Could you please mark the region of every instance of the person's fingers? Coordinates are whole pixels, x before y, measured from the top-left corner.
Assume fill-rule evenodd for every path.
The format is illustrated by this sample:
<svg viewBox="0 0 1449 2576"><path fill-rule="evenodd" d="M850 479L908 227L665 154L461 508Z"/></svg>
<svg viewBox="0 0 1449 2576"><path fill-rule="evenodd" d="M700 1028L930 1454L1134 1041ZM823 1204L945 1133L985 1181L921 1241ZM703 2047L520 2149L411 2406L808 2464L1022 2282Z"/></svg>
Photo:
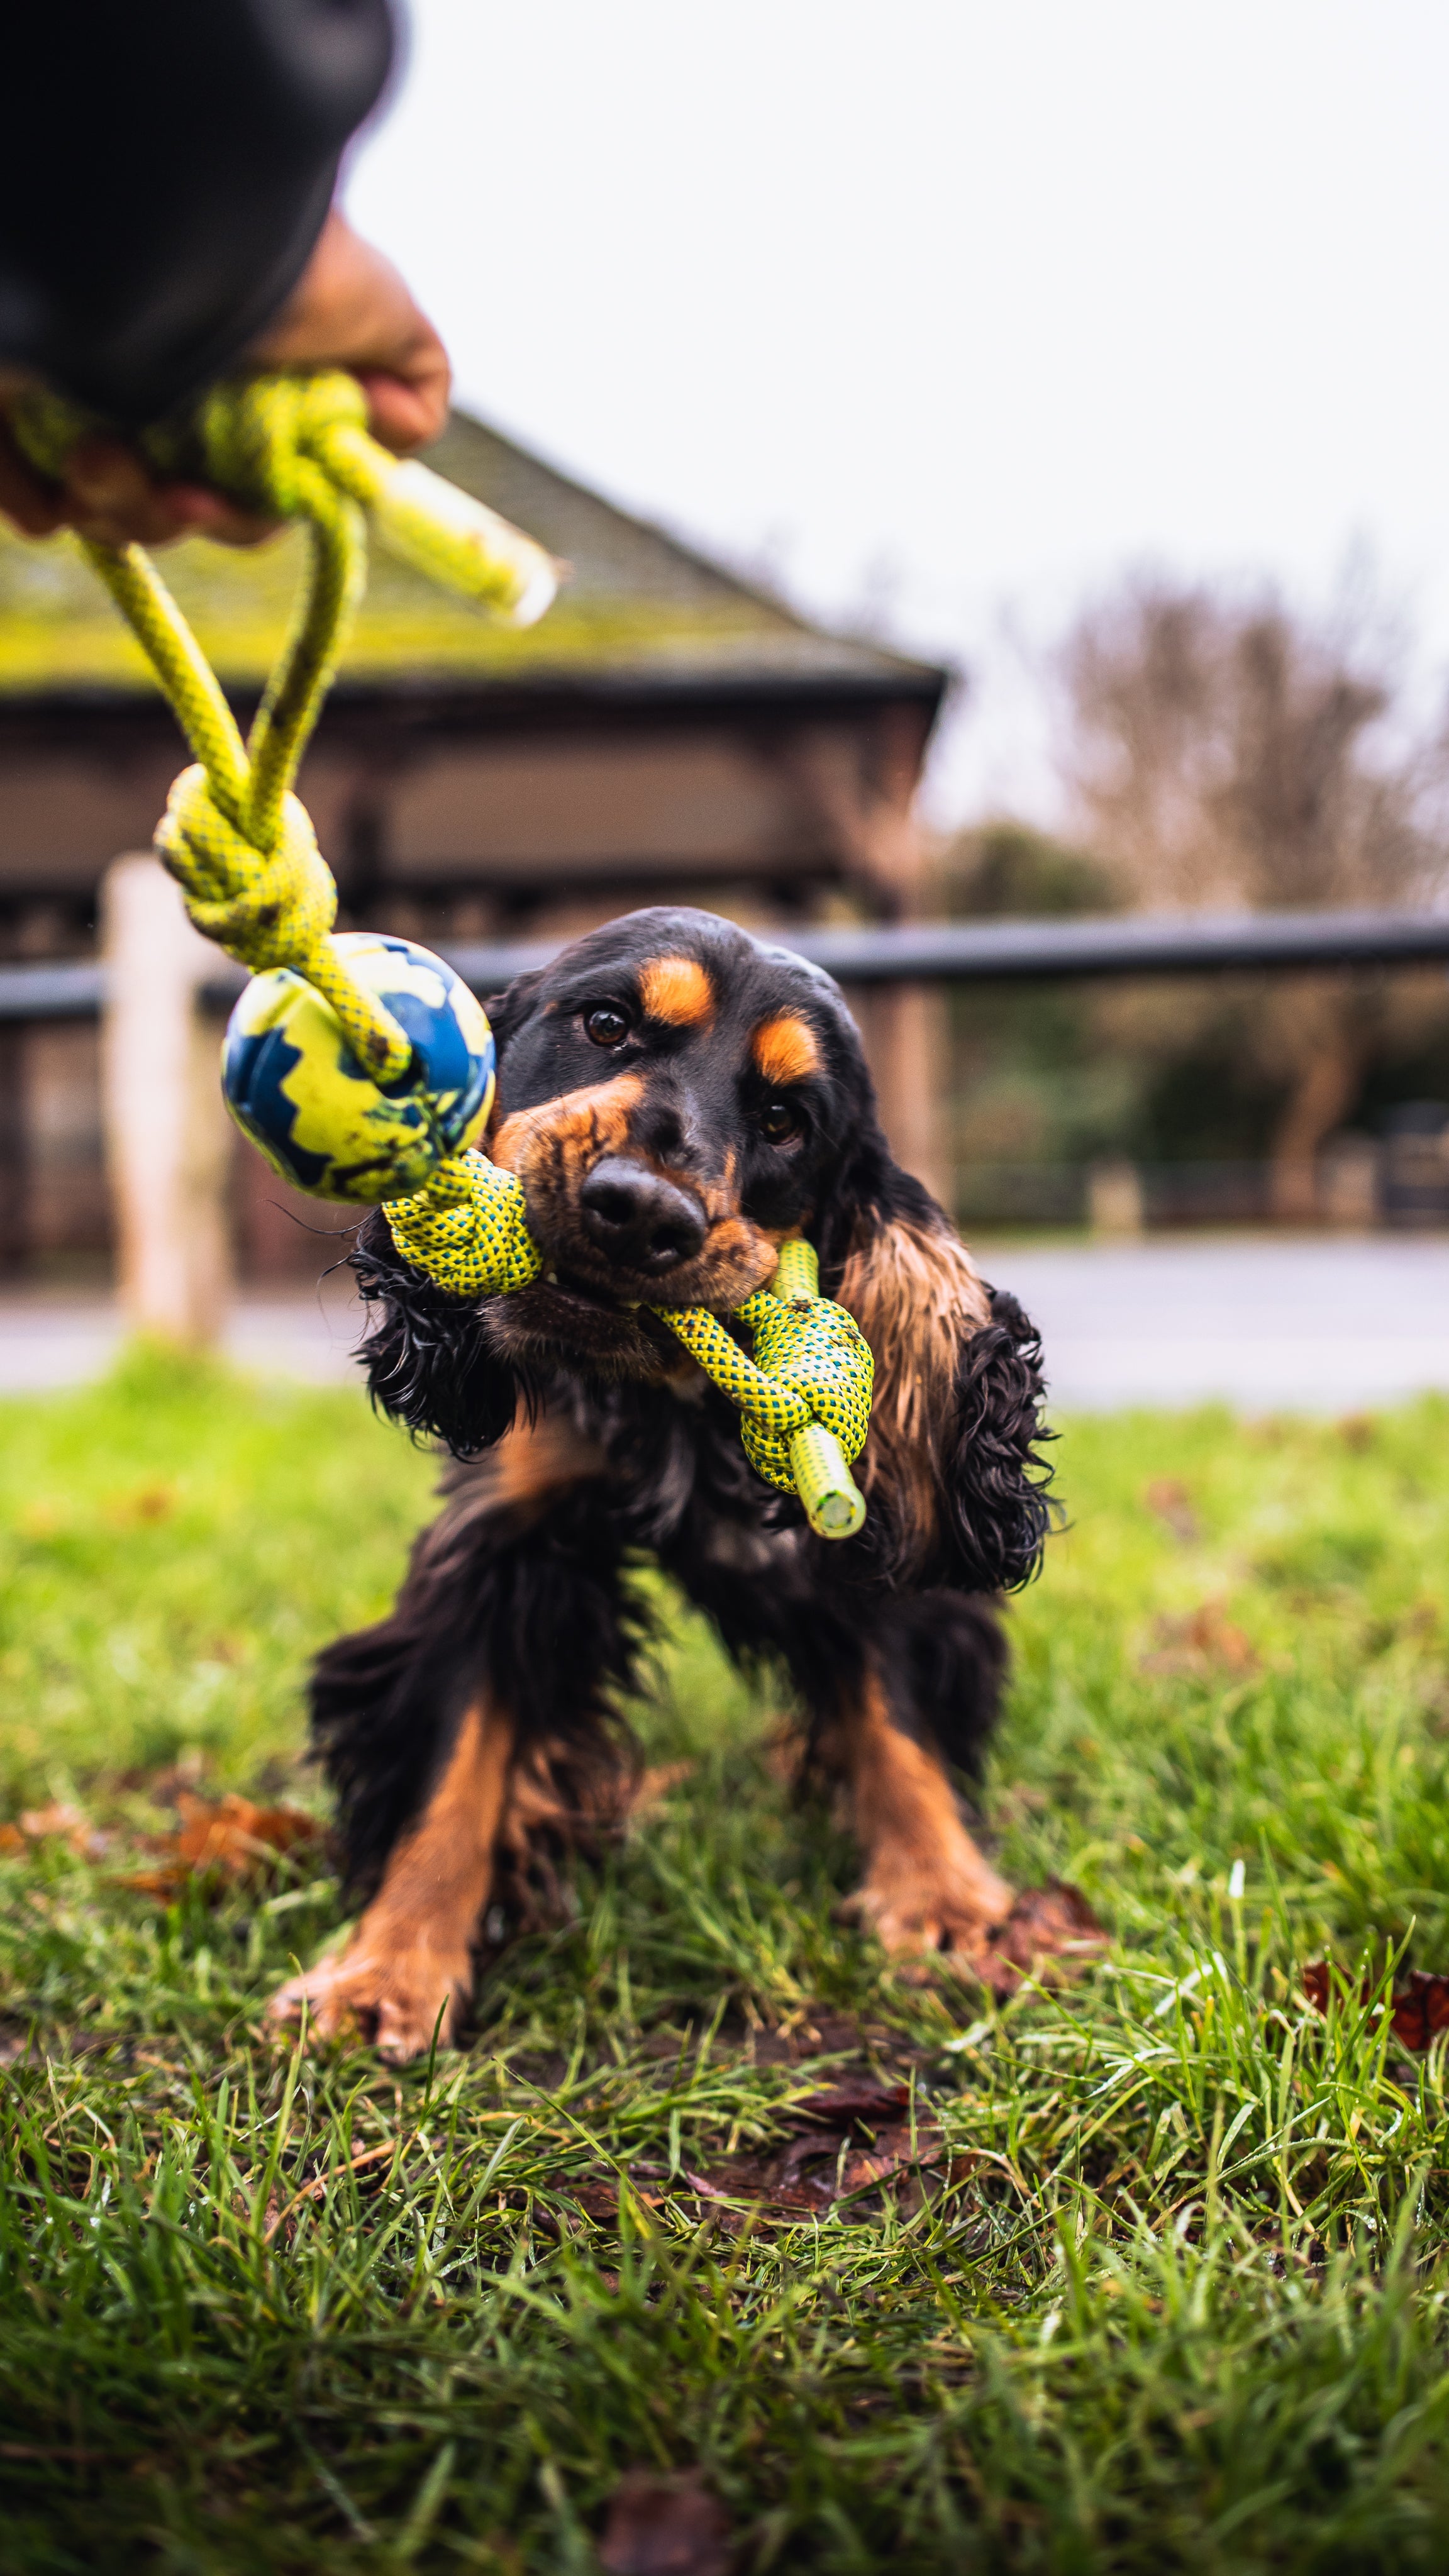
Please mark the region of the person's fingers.
<svg viewBox="0 0 1449 2576"><path fill-rule="evenodd" d="M255 544L271 533L276 522L246 511L205 486L155 481L134 451L121 442L99 436L82 441L70 457L60 506L66 519L82 536L113 547L133 542L160 547L188 534L201 534L234 547Z"/></svg>
<svg viewBox="0 0 1449 2576"><path fill-rule="evenodd" d="M80 534L96 542L117 546L132 540L148 544L163 542L173 531L168 510L140 459L119 440L97 436L81 440L67 460L63 491L67 520Z"/></svg>
<svg viewBox="0 0 1449 2576"><path fill-rule="evenodd" d="M299 285L276 322L249 353L261 366L342 367L356 375L366 394L372 431L393 453L406 454L438 437L447 420L452 375L443 343L390 262L357 236L334 209ZM69 461L63 488L52 486L30 471L0 419L0 509L26 535L43 536L66 524L98 543L162 545L191 532L237 547L254 544L269 534L274 523L257 517L201 485L157 483L135 451L118 439L97 436L83 441Z"/></svg>
<svg viewBox="0 0 1449 2576"><path fill-rule="evenodd" d="M37 475L22 456L6 424L0 419L0 512L21 534L38 539L55 533L65 522L64 502L58 488Z"/></svg>
<svg viewBox="0 0 1449 2576"><path fill-rule="evenodd" d="M282 524L279 520L247 511L208 487L178 484L163 487L179 535L195 534L234 548L246 548L264 542Z"/></svg>
<svg viewBox="0 0 1449 2576"><path fill-rule="evenodd" d="M406 452L437 437L446 421L452 376L444 344L389 260L355 233L335 209L323 230L308 267L286 307L248 353L258 364L297 367L339 366L355 374L366 391L373 434L396 452Z"/></svg>
<svg viewBox="0 0 1449 2576"><path fill-rule="evenodd" d="M379 442L397 455L405 455L438 439L447 423L451 386L451 372L444 352L438 343L438 363L430 370L421 370L409 381L395 375L359 370L359 378L368 402L370 429Z"/></svg>

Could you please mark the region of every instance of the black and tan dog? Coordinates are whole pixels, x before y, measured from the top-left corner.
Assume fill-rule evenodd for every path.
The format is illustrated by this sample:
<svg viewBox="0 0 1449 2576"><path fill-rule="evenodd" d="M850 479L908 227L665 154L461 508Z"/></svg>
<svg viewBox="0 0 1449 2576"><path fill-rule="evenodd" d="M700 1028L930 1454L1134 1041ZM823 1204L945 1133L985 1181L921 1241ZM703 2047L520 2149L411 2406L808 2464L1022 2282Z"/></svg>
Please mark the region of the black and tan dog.
<svg viewBox="0 0 1449 2576"><path fill-rule="evenodd" d="M829 977L706 913L652 908L591 934L489 1005L499 1049L499 1096L487 1150L521 1178L546 1274L523 1292L474 1304L442 1295L400 1261L381 1214L366 1223L353 1262L375 1323L365 1350L375 1400L452 1451L442 1515L420 1538L392 1616L324 1651L314 1676L314 1737L335 1788L350 1884L368 1902L350 1946L274 1999L279 2019L307 2005L324 2035L354 2018L395 2062L454 2035L485 1911L527 1887L531 1868L564 1831L618 1810L632 1767L618 1702L631 1685L644 1625L629 1572L646 1553L707 1613L732 1656L782 1664L808 1717L808 1752L841 1785L865 1866L855 1909L890 1948L982 1950L1013 1898L964 1829L954 1782L975 1772L995 1713L1005 1654L992 1597L1033 1573L1049 1521L1039 1440L1039 1344L1017 1304L985 1287L936 1202L891 1159L853 1022ZM736 1415L649 1311L650 1302L730 1311L772 1276L781 1240L802 1228L819 1252L822 1288L856 1316L876 1357L872 1431L858 1471L870 1508L859 1538L823 1543L744 1460Z"/></svg>

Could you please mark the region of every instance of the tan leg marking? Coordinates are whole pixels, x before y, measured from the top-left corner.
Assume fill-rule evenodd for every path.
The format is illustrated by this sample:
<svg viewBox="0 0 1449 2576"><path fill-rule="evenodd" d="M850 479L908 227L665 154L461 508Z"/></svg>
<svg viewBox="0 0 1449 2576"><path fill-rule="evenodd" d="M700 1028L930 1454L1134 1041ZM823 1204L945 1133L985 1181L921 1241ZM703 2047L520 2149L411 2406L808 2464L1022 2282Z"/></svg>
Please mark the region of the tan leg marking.
<svg viewBox="0 0 1449 2576"><path fill-rule="evenodd" d="M518 1508L542 1502L561 1489L603 1473L606 1462L603 1446L586 1438L564 1416L544 1415L531 1423L521 1410L504 1439L479 1462L475 1471L480 1499L489 1508Z"/></svg>
<svg viewBox="0 0 1449 2576"><path fill-rule="evenodd" d="M884 1689L876 1676L870 1676L855 1710L847 1714L830 1749L846 1780L853 1828L867 1862L864 1882L847 1906L893 1952L932 1950L976 1951L1011 1911L1014 1892L978 1851L961 1821L951 1788L940 1762L892 1723Z"/></svg>
<svg viewBox="0 0 1449 2576"><path fill-rule="evenodd" d="M345 1952L283 1986L273 1998L267 2016L274 2025L297 2019L305 2002L316 2035L332 2039L353 2023L361 2027L387 2063L402 2064L429 2050L436 2029L439 2047L449 2046L472 1987L471 1944L491 1889L494 1849L507 1791L514 1736L512 1721L475 1703L462 1720L448 1763L423 1812L394 1847L378 1894L361 1919Z"/></svg>

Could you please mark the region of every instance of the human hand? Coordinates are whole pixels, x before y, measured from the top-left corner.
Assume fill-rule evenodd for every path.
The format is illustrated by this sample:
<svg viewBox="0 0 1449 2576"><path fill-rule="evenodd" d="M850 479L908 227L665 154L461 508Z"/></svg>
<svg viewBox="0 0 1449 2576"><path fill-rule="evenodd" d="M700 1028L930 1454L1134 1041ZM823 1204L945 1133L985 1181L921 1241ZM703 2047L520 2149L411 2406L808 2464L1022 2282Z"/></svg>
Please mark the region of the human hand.
<svg viewBox="0 0 1449 2576"><path fill-rule="evenodd" d="M429 443L441 433L447 417L452 374L444 346L391 262L356 234L335 208L327 220L308 267L283 312L247 352L249 361L263 368L339 367L356 376L367 398L371 433L380 443L401 456Z"/></svg>
<svg viewBox="0 0 1449 2576"><path fill-rule="evenodd" d="M446 422L451 379L446 351L390 262L358 237L334 209L293 295L271 326L245 353L247 362L262 368L341 367L356 375L367 397L370 429L380 442L401 455L432 440ZM0 511L26 536L45 537L66 526L94 541L116 547L134 541L153 547L192 533L240 546L257 543L275 526L202 485L158 480L132 446L116 436L90 436L72 452L62 484L40 476L22 455L6 424L7 402L24 388L14 379L0 382Z"/></svg>
<svg viewBox="0 0 1449 2576"><path fill-rule="evenodd" d="M84 439L71 451L62 482L43 476L24 455L8 424L8 399L25 387L0 386L0 512L21 534L42 539L68 527L98 543L118 548L134 541L156 547L188 534L203 534L230 545L252 545L271 533L275 523L246 512L205 486L159 480L134 448L118 437L98 434Z"/></svg>

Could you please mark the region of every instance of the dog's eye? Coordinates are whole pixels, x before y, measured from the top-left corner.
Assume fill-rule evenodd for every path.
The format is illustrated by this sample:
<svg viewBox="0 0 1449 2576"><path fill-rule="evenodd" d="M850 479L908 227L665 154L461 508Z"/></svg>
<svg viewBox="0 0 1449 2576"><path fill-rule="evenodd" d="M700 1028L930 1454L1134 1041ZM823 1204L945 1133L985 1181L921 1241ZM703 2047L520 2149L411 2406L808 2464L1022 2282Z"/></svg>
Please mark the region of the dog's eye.
<svg viewBox="0 0 1449 2576"><path fill-rule="evenodd" d="M783 1143L800 1134L802 1124L799 1112L789 1100L781 1097L772 1097L765 1102L759 1114L759 1122L765 1138L772 1143Z"/></svg>
<svg viewBox="0 0 1449 2576"><path fill-rule="evenodd" d="M629 1035L630 1021L624 1010L613 1004L599 1004L586 1009L583 1018L585 1033L595 1045L607 1048L617 1047Z"/></svg>

